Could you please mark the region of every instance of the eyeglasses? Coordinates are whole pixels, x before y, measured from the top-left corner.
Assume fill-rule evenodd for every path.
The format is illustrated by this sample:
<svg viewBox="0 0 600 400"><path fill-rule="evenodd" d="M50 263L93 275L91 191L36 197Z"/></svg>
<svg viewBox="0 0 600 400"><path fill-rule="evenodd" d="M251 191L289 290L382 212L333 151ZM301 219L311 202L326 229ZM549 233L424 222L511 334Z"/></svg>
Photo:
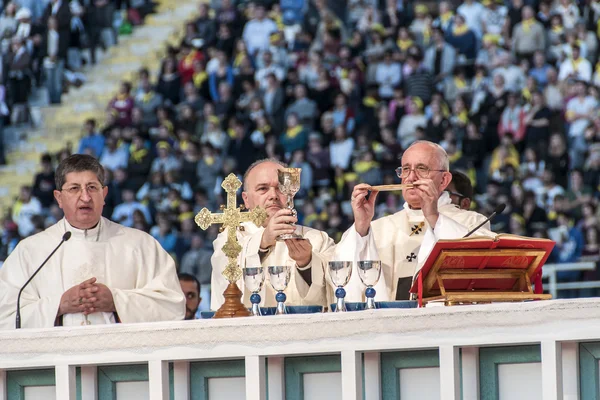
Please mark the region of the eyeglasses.
<svg viewBox="0 0 600 400"><path fill-rule="evenodd" d="M63 191L69 194L69 195L76 196L81 194L84 188L83 187L78 185L73 185L75 186L69 186L71 187L61 189L61 191ZM99 184L90 184L86 186L85 185L85 189L88 193L88 194L92 195L96 194L100 192L104 186L103 186Z"/></svg>
<svg viewBox="0 0 600 400"><path fill-rule="evenodd" d="M446 170L433 170L428 167L424 165L419 165L413 169L407 166L403 167L398 167L395 171L398 177L404 179L408 177L413 170L418 178L428 178L431 171L438 172L446 172Z"/></svg>

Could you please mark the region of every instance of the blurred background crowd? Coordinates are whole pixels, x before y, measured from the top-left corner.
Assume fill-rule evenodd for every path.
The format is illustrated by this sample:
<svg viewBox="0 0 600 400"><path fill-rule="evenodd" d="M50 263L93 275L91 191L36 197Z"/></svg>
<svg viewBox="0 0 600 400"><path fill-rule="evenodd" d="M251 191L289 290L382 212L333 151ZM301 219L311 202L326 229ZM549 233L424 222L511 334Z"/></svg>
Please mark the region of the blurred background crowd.
<svg viewBox="0 0 600 400"><path fill-rule="evenodd" d="M295 199L301 224L325 231L337 241L352 222L350 193L355 183L383 184L400 182L395 173L402 151L415 140L426 139L441 144L450 155L451 169L465 173L475 190L472 194L462 185L453 191L460 196L474 198L470 207L488 216L501 202L508 206L492 223L493 231L554 239L557 243L550 262L561 263L599 259L600 137L600 65L597 61L600 30L600 3L596 0L482 0L415 2L408 0L308 0L252 1L223 0L199 3L197 16L187 22L180 45L169 49L159 71L140 70L135 81L123 83L106 108L105 121L85 120L80 143L69 143L61 153L43 155L40 172L30 187L24 187L4 223L0 259L4 259L22 238L42 230L62 217L52 195L56 162L74 152L96 155L108 171L105 216L122 224L149 232L176 260L181 271L196 275L202 284L210 283L212 242L218 233L217 226L203 233L192 219L203 206L216 211L225 198L220 183L230 172L241 176L256 159L273 157L302 168L301 189ZM35 7L41 0L7 2L0 18L0 31L3 35L3 68L0 110L15 110L14 104L27 103L26 90L30 84L47 84L51 99L60 102L60 87L78 82L76 73L82 62L95 62L82 56L89 47L114 45L123 22L114 15L126 15L125 22L139 24L152 7L145 2L52 0L45 9ZM400 193L381 193L375 217L400 211L403 201ZM596 271L563 273L562 280L596 279ZM49 55L47 41L57 40L57 52Z"/></svg>

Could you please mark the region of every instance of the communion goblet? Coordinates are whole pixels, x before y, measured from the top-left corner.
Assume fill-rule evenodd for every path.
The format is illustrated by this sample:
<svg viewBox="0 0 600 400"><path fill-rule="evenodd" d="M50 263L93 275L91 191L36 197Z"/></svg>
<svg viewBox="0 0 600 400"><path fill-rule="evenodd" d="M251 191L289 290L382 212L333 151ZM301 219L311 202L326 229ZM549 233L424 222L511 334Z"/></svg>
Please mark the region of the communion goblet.
<svg viewBox="0 0 600 400"><path fill-rule="evenodd" d="M278 188L287 198L286 206L295 218L297 216L297 212L294 208L293 200L295 195L300 190L300 180L301 168L280 168L278 171ZM303 239L302 235L295 232L294 233L278 235L277 240L282 241L288 239Z"/></svg>
<svg viewBox="0 0 600 400"><path fill-rule="evenodd" d="M284 290L286 289L290 279L291 273L291 265L280 265L278 266L269 266L268 270L270 282L273 288L277 293L275 297L277 304L276 315L281 315L287 313L285 305L286 297Z"/></svg>
<svg viewBox="0 0 600 400"><path fill-rule="evenodd" d="M263 286L265 277L264 270L264 266L251 266L243 269L244 284L247 289L252 292L250 299L252 306L251 312L253 316L260 316L262 315L259 307L261 300L260 292Z"/></svg>
<svg viewBox="0 0 600 400"><path fill-rule="evenodd" d="M346 292L344 288L350 280L352 273L352 261L329 261L329 271L332 282L337 288L335 292L336 299L337 299L335 312L347 312L344 299L346 295Z"/></svg>
<svg viewBox="0 0 600 400"><path fill-rule="evenodd" d="M376 294L376 291L373 286L377 284L381 274L381 261L374 261L359 261L357 262L359 276L363 284L367 287L365 292L366 300L366 309L375 309L375 303L374 298Z"/></svg>

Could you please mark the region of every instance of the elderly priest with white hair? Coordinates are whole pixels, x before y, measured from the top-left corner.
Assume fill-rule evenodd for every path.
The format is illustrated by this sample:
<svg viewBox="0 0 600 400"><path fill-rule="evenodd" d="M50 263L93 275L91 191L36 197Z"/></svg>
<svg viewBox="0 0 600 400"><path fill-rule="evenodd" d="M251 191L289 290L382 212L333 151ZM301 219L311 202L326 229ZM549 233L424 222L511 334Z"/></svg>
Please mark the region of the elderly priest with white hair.
<svg viewBox="0 0 600 400"><path fill-rule="evenodd" d="M55 198L65 217L44 231L21 241L0 269L0 329L14 329L19 290L63 239L68 238L22 292L20 307L23 328L43 328L61 325L65 326L179 320L185 317L185 299L178 280L174 261L155 239L144 232L119 225L101 216L108 189L103 185L105 173L97 159L87 155L72 155L61 162L57 169Z"/></svg>
<svg viewBox="0 0 600 400"><path fill-rule="evenodd" d="M377 191L372 191L370 186L365 184L357 184L352 193L351 201L355 222L344 234L341 241L337 246L334 258L341 261L381 260L382 264L381 278L375 287L377 291L376 300L380 301L408 299L410 287L414 277L439 239L455 239L463 237L473 228L485 220L484 216L475 212L462 210L453 204L448 194L445 190L452 178L449 168L448 155L442 147L429 141L416 141L402 155L401 166L395 171L404 184L413 184L413 188L405 188L402 193L405 201L403 209L396 213L373 221ZM360 281L355 261L351 280L346 288L346 301L364 301L364 288ZM493 236L488 222L478 231L477 235Z"/></svg>

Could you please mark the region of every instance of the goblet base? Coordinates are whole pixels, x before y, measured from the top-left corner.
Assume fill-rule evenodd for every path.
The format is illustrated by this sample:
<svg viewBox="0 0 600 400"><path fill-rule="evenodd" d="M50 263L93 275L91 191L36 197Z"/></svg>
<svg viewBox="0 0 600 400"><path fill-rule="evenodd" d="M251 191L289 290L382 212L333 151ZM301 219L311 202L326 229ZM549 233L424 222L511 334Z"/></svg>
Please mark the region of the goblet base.
<svg viewBox="0 0 600 400"><path fill-rule="evenodd" d="M374 298L367 298L366 305L365 309L376 309L376 307L375 303Z"/></svg>
<svg viewBox="0 0 600 400"><path fill-rule="evenodd" d="M259 304L252 304L251 312L252 316L262 316L260 309Z"/></svg>
<svg viewBox="0 0 600 400"><path fill-rule="evenodd" d="M296 239L300 240L305 238L301 235L296 233L292 233L290 234L284 234L280 235L277 237L277 241L282 241L292 239Z"/></svg>
<svg viewBox="0 0 600 400"><path fill-rule="evenodd" d="M284 302L278 302L277 305L275 315L283 315L287 314L287 310Z"/></svg>
<svg viewBox="0 0 600 400"><path fill-rule="evenodd" d="M347 312L347 309L345 303L345 299L343 298L338 297L337 299L335 311L336 313L339 312Z"/></svg>

